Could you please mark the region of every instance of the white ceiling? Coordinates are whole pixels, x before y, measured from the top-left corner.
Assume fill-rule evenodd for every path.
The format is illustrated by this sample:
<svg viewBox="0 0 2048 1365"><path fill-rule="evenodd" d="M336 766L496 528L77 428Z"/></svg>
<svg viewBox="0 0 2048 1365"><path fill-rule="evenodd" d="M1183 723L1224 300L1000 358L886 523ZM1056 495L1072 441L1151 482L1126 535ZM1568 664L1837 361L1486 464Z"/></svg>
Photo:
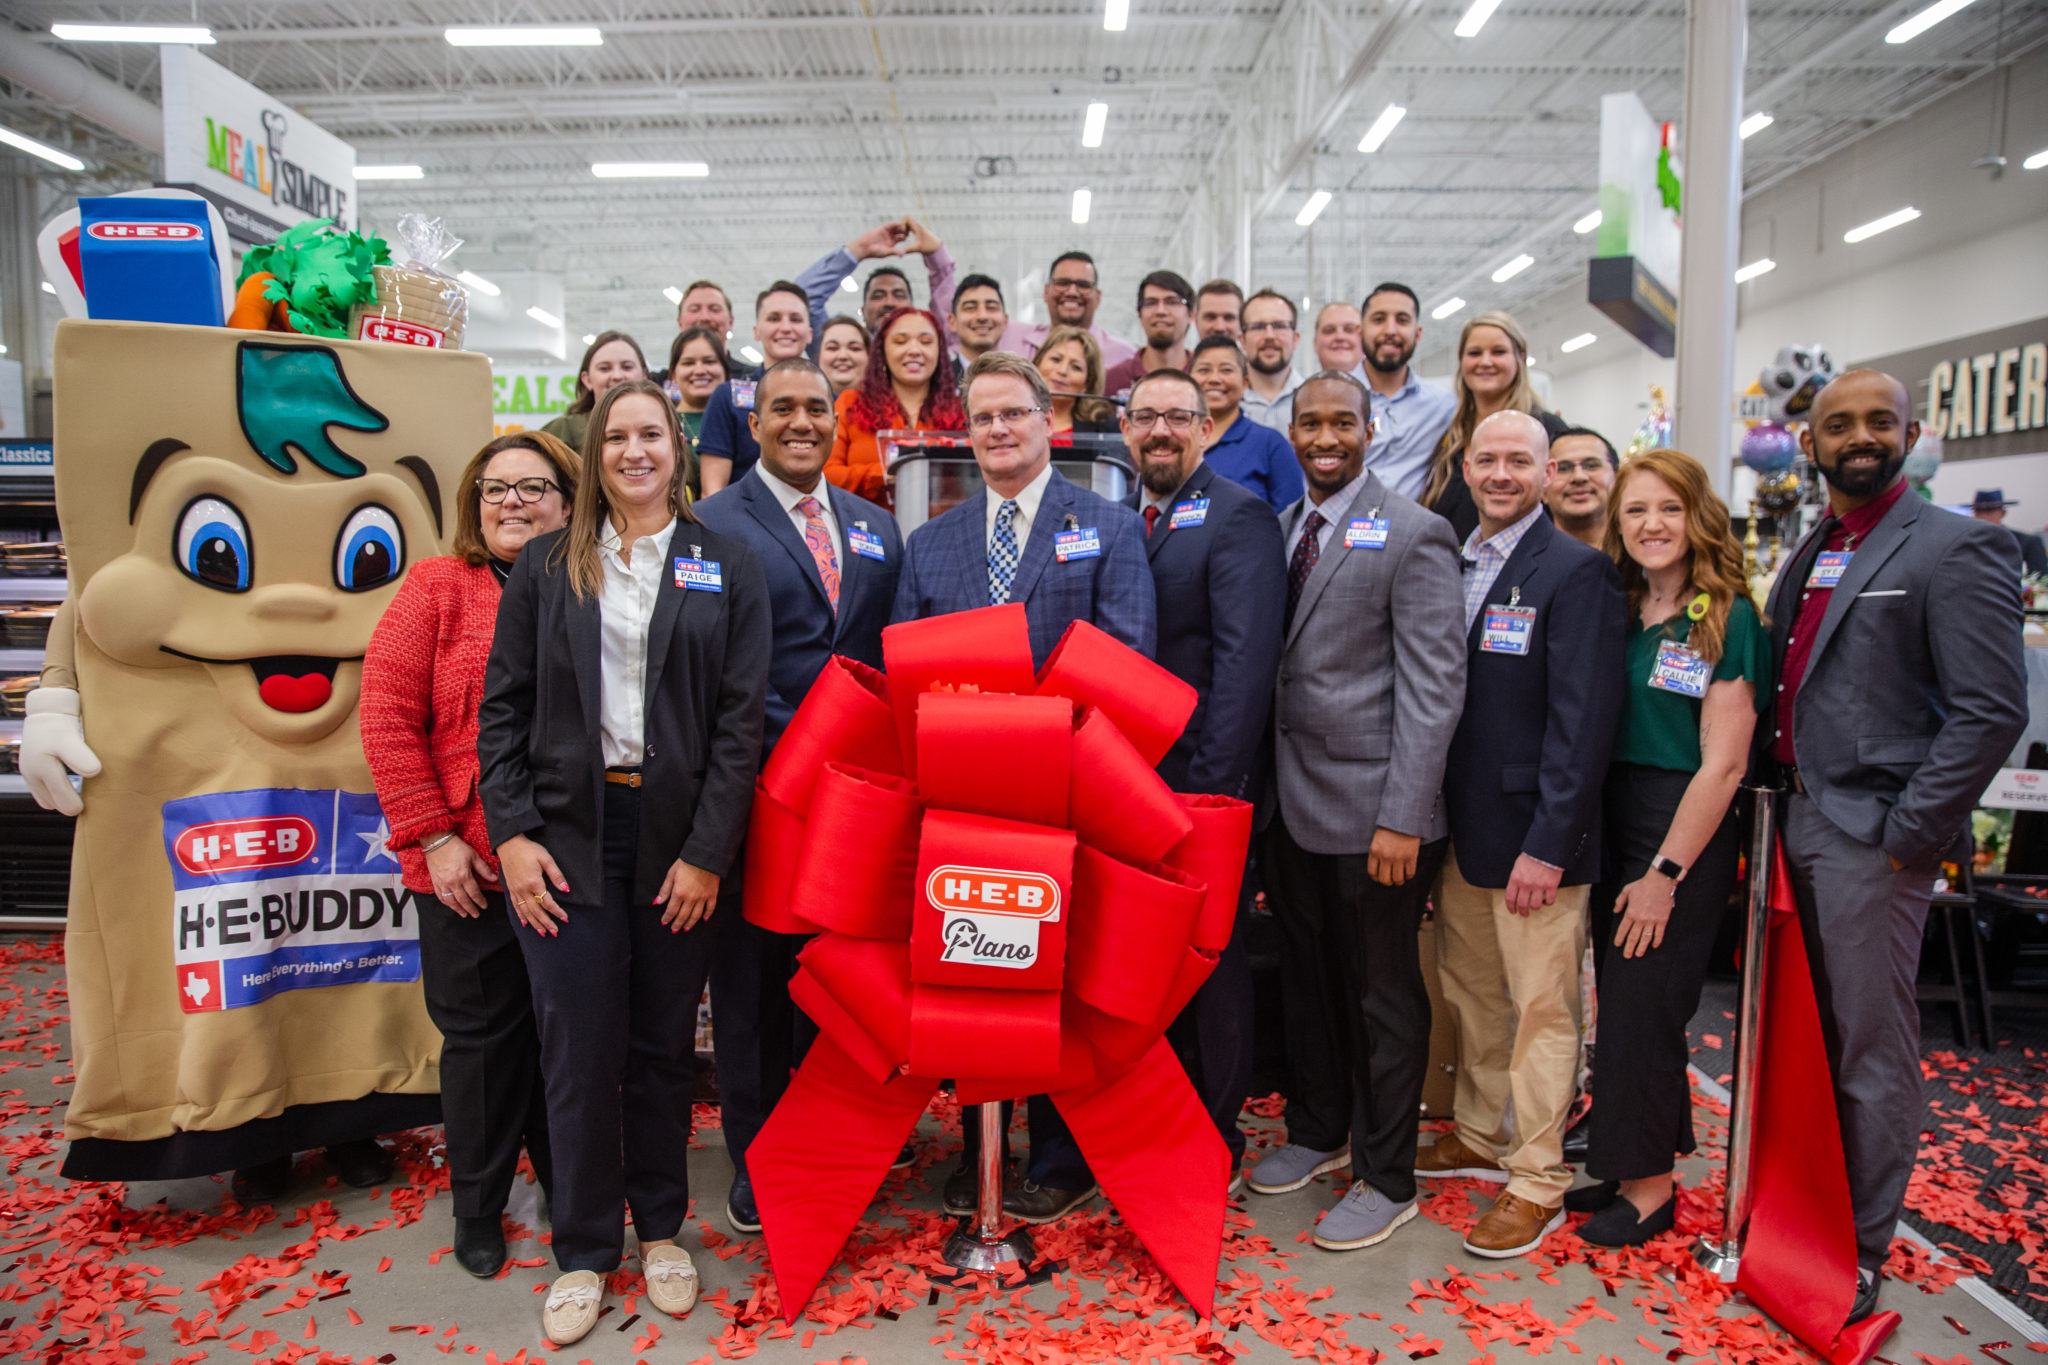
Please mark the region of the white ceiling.
<svg viewBox="0 0 2048 1365"><path fill-rule="evenodd" d="M1661 119L1682 113L1683 0L1506 0L1475 39L1452 36L1467 0L1135 0L1127 32L1104 32L1101 0L503 0L171 0L167 3L8 0L8 17L33 32L60 20L205 22L221 40L206 53L356 145L361 162L418 161L426 180L361 186L365 221L385 227L408 209L440 214L468 241L459 262L473 269L561 273L571 334L620 325L658 349L673 330L662 287L712 276L740 300L881 219L914 213L944 238L961 268L999 275L1011 296L1060 249L1079 245L1103 262L1106 325L1133 332L1129 299L1141 274L1160 265L1316 298L1354 297L1379 277L1409 281L1429 304L1453 292L1510 309L1580 278L1592 243L1568 227L1594 204L1599 96L1633 88ZM1753 194L2048 40L2048 0L1981 0L1906 46L1886 46L1882 33L1927 0L1752 0L1747 106L1777 120L1747 144L1747 189ZM149 158L29 97L0 95L0 112L25 131L90 150L104 180L149 175ZM606 43L582 50L452 49L440 32L450 22L595 23ZM154 48L65 44L104 74L154 99ZM593 160L707 160L705 180L595 181ZM1389 101L1410 112L1378 155L1354 150L1365 128ZM1111 106L1103 148L1079 146L1084 105L1099 98ZM1494 266L1526 249L1539 263L1504 286L1486 281ZM1337 195L1311 230L1293 217L1315 187ZM1254 207L1250 278L1235 253L1244 208ZM1093 190L1093 222L1069 223L1070 191Z"/></svg>

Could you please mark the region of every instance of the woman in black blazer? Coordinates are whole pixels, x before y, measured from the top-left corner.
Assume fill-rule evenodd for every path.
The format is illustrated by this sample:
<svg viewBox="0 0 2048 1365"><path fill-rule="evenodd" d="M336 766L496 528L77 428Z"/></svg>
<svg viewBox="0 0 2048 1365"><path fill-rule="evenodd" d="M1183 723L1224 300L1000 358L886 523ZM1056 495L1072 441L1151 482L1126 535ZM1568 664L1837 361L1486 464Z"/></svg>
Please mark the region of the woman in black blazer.
<svg viewBox="0 0 2048 1365"><path fill-rule="evenodd" d="M746 544L705 529L682 496L687 462L673 407L655 384L634 380L609 389L596 405L584 444L585 466L569 528L528 545L504 589L479 717L480 794L533 987L554 1156L553 1247L561 1274L544 1304L543 1328L559 1346L580 1339L597 1320L606 1279L623 1257L623 1207L630 1201L651 1303L678 1316L695 1304L697 1277L687 1252L673 1244L687 1209L695 1018L712 948L707 921L746 832L760 748L770 649L770 615L762 570Z"/></svg>

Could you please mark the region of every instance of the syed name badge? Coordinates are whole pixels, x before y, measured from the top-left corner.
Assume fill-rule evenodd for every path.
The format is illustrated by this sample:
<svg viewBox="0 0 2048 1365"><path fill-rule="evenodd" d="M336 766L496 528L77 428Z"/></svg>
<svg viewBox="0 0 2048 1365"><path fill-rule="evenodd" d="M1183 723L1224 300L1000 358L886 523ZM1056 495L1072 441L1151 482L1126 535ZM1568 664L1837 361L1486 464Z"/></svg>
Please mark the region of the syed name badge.
<svg viewBox="0 0 2048 1365"><path fill-rule="evenodd" d="M1056 534L1054 550L1058 562L1065 563L1072 560L1099 557L1102 552L1098 529L1094 527L1082 527L1077 529L1062 531Z"/></svg>
<svg viewBox="0 0 2048 1365"><path fill-rule="evenodd" d="M1648 682L1649 687L1696 699L1703 699L1711 676L1712 665L1683 642L1667 640L1660 643Z"/></svg>
<svg viewBox="0 0 2048 1365"><path fill-rule="evenodd" d="M1346 548L1364 548L1382 550L1386 547L1389 533L1389 519L1377 515L1376 508L1374 514L1350 519L1345 530L1343 543Z"/></svg>
<svg viewBox="0 0 2048 1365"><path fill-rule="evenodd" d="M1511 605L1490 605L1484 609L1480 649L1485 652L1525 655L1529 654L1536 613L1534 609Z"/></svg>
<svg viewBox="0 0 2048 1365"><path fill-rule="evenodd" d="M1853 550L1823 552L1817 557L1807 583L1808 588L1832 589L1837 586L1846 572L1853 557Z"/></svg>
<svg viewBox="0 0 2048 1365"><path fill-rule="evenodd" d="M1203 526L1210 505L1208 497L1199 497L1176 504L1172 509L1170 517L1170 529L1178 530Z"/></svg>
<svg viewBox="0 0 2048 1365"><path fill-rule="evenodd" d="M674 562L674 577L676 586L687 589L722 593L722 567L720 562L696 558L677 557Z"/></svg>
<svg viewBox="0 0 2048 1365"><path fill-rule="evenodd" d="M161 809L164 845L172 876L174 961L181 1009L190 1014L252 1006L284 991L368 982L413 982L421 979L417 921L422 899L402 885L397 861L385 846L390 829L374 795L329 789L268 788L198 795L166 802Z"/></svg>
<svg viewBox="0 0 2048 1365"><path fill-rule="evenodd" d="M1031 968L1038 962L1040 925L1060 919L1060 893L1058 883L1043 873L953 865L941 865L928 874L926 899L942 913L940 962L1020 970Z"/></svg>
<svg viewBox="0 0 2048 1365"><path fill-rule="evenodd" d="M863 526L855 526L847 531L849 548L855 554L879 561L885 560L884 548L880 538Z"/></svg>

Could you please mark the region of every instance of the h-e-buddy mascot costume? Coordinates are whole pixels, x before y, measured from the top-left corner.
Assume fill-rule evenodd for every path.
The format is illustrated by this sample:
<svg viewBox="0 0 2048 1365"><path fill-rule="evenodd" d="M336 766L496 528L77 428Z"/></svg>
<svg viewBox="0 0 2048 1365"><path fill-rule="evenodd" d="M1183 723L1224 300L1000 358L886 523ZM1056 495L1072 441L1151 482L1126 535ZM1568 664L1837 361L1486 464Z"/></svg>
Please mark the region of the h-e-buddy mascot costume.
<svg viewBox="0 0 2048 1365"><path fill-rule="evenodd" d="M206 327L66 320L57 331L55 478L72 582L24 732L24 771L42 802L78 815L66 942L76 1067L64 1174L83 1179L165 1179L209 1173L438 1121L438 1042L420 994L416 898L401 886L359 740L357 713L363 651L408 562L440 552L453 528L459 469L491 432L489 362L480 355ZM62 779L59 760L84 776L81 802Z"/></svg>

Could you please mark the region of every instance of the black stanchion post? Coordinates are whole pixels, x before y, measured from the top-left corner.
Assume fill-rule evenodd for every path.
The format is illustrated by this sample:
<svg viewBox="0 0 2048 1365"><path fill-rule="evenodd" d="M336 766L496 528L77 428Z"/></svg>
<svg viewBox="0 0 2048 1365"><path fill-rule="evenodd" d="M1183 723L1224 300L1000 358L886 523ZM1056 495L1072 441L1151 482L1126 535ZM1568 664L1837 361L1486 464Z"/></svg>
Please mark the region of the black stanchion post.
<svg viewBox="0 0 2048 1365"><path fill-rule="evenodd" d="M1007 1143L1002 1127L1000 1102L991 1101L977 1105L980 1130L977 1213L949 1238L942 1253L945 1262L963 1274L1004 1274L1011 1264L1028 1271L1036 1253L1029 1230L1020 1225L1005 1235L1002 1229L1002 1175Z"/></svg>

